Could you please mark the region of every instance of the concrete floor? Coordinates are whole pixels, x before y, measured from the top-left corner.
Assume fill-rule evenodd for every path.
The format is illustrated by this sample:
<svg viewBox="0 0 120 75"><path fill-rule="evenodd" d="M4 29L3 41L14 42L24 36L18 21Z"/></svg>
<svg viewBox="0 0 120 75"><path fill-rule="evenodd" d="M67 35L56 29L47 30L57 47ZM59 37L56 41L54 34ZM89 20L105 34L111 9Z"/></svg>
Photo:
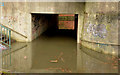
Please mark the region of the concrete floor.
<svg viewBox="0 0 120 75"><path fill-rule="evenodd" d="M12 50L6 50L2 51L3 60L2 63L3 64L2 66L4 70L6 70L10 72L14 72L31 73L77 73L75 72L80 73L117 73L118 71L118 64L117 60L118 60L116 57L99 53L96 52L88 49L76 43L76 39L75 39L72 37L67 36L57 35L50 36L42 35L32 42L30 43L21 43L15 42L17 43L12 44Z"/></svg>

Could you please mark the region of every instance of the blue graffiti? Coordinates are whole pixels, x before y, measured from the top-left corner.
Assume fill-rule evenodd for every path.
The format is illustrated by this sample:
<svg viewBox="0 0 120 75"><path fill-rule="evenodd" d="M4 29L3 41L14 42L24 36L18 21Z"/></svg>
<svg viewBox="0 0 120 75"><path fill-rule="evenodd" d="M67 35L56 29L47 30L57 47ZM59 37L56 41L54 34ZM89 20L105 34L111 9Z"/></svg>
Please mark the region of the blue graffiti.
<svg viewBox="0 0 120 75"><path fill-rule="evenodd" d="M103 47L108 46L108 44L99 43L95 43L98 44L100 48L105 48Z"/></svg>
<svg viewBox="0 0 120 75"><path fill-rule="evenodd" d="M0 6L4 6L4 2L0 2Z"/></svg>
<svg viewBox="0 0 120 75"><path fill-rule="evenodd" d="M97 25L89 23L89 25L87 29L87 31L88 33L93 35L95 37L105 38L106 37L107 29L106 31L106 26L103 24L99 24Z"/></svg>

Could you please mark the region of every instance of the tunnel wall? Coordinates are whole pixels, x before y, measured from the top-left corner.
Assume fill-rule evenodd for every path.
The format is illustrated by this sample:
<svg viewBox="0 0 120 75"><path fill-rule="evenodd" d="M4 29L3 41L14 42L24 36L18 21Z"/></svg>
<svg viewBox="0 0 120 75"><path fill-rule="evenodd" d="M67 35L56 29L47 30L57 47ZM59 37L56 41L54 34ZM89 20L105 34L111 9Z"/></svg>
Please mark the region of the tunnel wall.
<svg viewBox="0 0 120 75"><path fill-rule="evenodd" d="M24 37L23 37L17 34L12 32L12 37L18 41L19 41L23 42L28 41L28 42L33 40L32 37L32 21L31 23L32 18L31 13L41 13L62 14L66 14L64 13L71 14L78 14L78 34L77 38L78 37L77 41L78 43L80 42L81 32L83 24L84 6L85 6L84 3L80 2L6 2L5 1L4 6L1 7L0 10L1 11L0 18L1 19L0 22L1 23L8 26L9 27L22 34L28 37L26 40Z"/></svg>
<svg viewBox="0 0 120 75"><path fill-rule="evenodd" d="M37 38L40 34L46 30L47 28L48 21L42 22L45 20L45 16L39 15L32 15L32 38L33 40Z"/></svg>
<svg viewBox="0 0 120 75"><path fill-rule="evenodd" d="M107 53L114 54L116 55L118 50L118 46L116 45L120 44L118 42L118 32L119 34L118 29L119 25L118 24L118 3L116 2L87 2L85 6L85 10L84 27L82 33L82 44L87 47L97 51Z"/></svg>
<svg viewBox="0 0 120 75"><path fill-rule="evenodd" d="M48 21L45 16L39 15L32 15L32 40L36 39L38 36L46 30L48 25Z"/></svg>
<svg viewBox="0 0 120 75"><path fill-rule="evenodd" d="M52 14L32 14L32 40L34 40L35 39L48 29L51 27L54 27L54 25L57 25L56 21L57 23L57 19L58 15L54 14L56 15Z"/></svg>

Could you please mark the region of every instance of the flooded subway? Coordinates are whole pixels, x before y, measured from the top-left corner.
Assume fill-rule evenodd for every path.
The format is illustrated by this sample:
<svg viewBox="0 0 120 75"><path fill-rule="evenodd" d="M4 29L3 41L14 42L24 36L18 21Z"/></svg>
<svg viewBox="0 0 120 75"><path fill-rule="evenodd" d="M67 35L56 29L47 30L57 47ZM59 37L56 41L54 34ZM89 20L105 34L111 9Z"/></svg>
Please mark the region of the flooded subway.
<svg viewBox="0 0 120 75"><path fill-rule="evenodd" d="M22 1L24 2L4 2L4 6L0 7L1 14L0 15L0 74L3 73L3 74L8 73L23 73L27 74L32 73L46 73L51 74L56 73L61 73L61 74L65 73L70 74L68 73L80 74L85 73L89 74L90 73L94 73L95 75L101 73L111 73L115 75L120 72L119 71L119 62L120 58L119 47L120 46L119 39L119 31L118 6L118 2L31 2L24 0ZM59 1L61 0L56 0Z"/></svg>
<svg viewBox="0 0 120 75"><path fill-rule="evenodd" d="M39 37L46 36L48 37L53 36L64 36L68 37L66 36L70 37L68 36L72 37L77 40L77 29L78 15L76 14L42 14L36 13L38 14L33 13L35 14L32 14L32 38L33 40L38 37L41 36Z"/></svg>
<svg viewBox="0 0 120 75"><path fill-rule="evenodd" d="M59 14L36 14L33 16L43 16L39 19L40 26L42 29L43 33L40 34L37 39L35 39L32 43L32 49L34 50L33 55L34 55L33 60L33 62L32 67L36 69L49 69L50 67L50 70L56 70L53 68L63 68L63 70L66 66L66 68L75 70L76 68L76 57L75 53L76 55L77 42L76 37L73 36L78 32L73 28L72 27L76 26L75 25L74 23L75 19L74 21L75 16L70 14L66 15L66 14L61 17L63 18L69 16L67 17L71 16L70 17L72 16L73 20L72 22L73 26L69 27L67 27L67 24L69 24L69 19L66 19L65 23L64 21L61 22L65 24L66 20L68 22L64 28L60 29L59 23L60 21ZM35 57L39 57L40 60L36 60L38 59ZM70 56L69 57L69 52L72 55ZM73 29L70 29L71 27ZM40 31L42 30L37 30ZM66 59L67 61L64 60ZM74 68L69 68L72 67ZM37 44L37 48L36 46ZM36 25L36 22L35 23ZM71 61L72 60L74 61Z"/></svg>
<svg viewBox="0 0 120 75"><path fill-rule="evenodd" d="M73 14L32 14L32 37L33 41L30 43L22 43L16 42L12 45L14 49L11 50L13 50L11 54L11 67L13 67L9 69L12 71L25 72L46 72L50 73L53 72L59 73L64 72L76 72L77 66L77 54L76 56L77 48L77 16L79 15ZM21 66L21 68L25 67L26 65L26 68L22 69L20 69ZM8 69L8 67L3 67L6 69ZM61 27L60 25L65 25ZM22 65L20 65L20 64L24 64L24 66ZM19 58L20 60L17 59ZM7 59L9 59L8 57ZM15 51L17 52L14 52ZM6 58L5 59L6 61ZM19 65L18 64L19 62Z"/></svg>
<svg viewBox="0 0 120 75"><path fill-rule="evenodd" d="M6 50L2 51L3 55L3 61L2 65L3 69L13 72L36 73L100 73L98 72L105 73L115 73L119 70L116 69L119 68L115 65L118 65L117 59L115 56L105 55L98 52L96 52L85 47L80 44L77 44L77 40L76 36L77 32L77 20L78 15L70 14L32 14L32 35L33 41L30 43L24 43L16 42L12 44L12 49L10 50ZM75 21L68 21L64 21L66 16L72 16L71 18ZM71 22L71 27L67 27L67 24L70 24ZM64 24L61 28L61 23L65 23ZM99 65L101 65L101 67L98 68ZM73 16L74 18L74 19L72 18Z"/></svg>

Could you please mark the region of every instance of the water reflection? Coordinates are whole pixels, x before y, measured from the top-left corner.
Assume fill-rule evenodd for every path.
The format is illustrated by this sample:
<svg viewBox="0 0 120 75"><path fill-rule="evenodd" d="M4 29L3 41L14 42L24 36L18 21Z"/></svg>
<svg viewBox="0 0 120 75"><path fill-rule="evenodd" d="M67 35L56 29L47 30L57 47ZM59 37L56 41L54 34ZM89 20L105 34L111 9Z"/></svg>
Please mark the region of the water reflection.
<svg viewBox="0 0 120 75"><path fill-rule="evenodd" d="M114 56L102 54L103 53L96 52L86 48L83 46L78 45L79 49L78 47L77 54L77 59L78 63L77 61L78 72L83 73L118 73L118 58Z"/></svg>
<svg viewBox="0 0 120 75"><path fill-rule="evenodd" d="M8 70L11 72L15 72L32 73L70 73L108 73L117 73L118 71L118 60L116 57L99 53L96 52L88 49L78 44L77 46L76 41L76 40L72 38L64 37L65 38L59 37L60 38L56 37L48 38L44 39L44 37L40 37L32 42L33 43L17 43L17 42L12 45L13 50L6 50L2 52L3 59L5 59L2 62L3 66L2 66L4 70Z"/></svg>

